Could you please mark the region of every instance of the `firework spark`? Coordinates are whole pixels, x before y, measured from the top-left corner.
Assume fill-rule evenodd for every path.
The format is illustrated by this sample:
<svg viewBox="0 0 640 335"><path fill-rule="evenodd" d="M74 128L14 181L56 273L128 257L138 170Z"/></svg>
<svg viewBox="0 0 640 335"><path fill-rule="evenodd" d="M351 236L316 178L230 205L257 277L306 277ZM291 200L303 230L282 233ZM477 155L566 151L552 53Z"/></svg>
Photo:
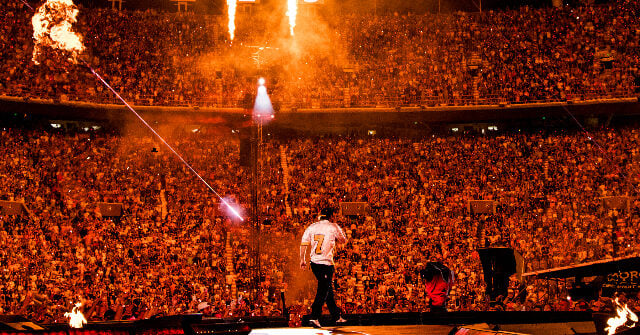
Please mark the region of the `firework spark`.
<svg viewBox="0 0 640 335"><path fill-rule="evenodd" d="M85 49L80 35L71 32L71 25L76 22L76 18L78 10L71 0L48 0L45 4L38 8L32 20L34 27L34 38L36 42L33 59L34 63L38 64L37 59L39 55L41 46L47 46L52 48L65 50L71 53L71 60L75 62L78 60L78 55ZM155 131L118 92L114 89L86 62L82 61L96 78L116 96L146 127L150 129L155 136L161 140L163 144L173 152L188 169L214 193L236 218L243 222L244 220L240 213L235 209L217 192L202 177L184 158ZM235 0L228 0L234 2L235 9Z"/></svg>
<svg viewBox="0 0 640 335"><path fill-rule="evenodd" d="M235 20L237 5L237 0L227 0L228 12L228 28L231 41L233 41L235 36Z"/></svg>
<svg viewBox="0 0 640 335"><path fill-rule="evenodd" d="M297 0L287 0L288 4L288 9L286 14L289 18L290 33L292 37L294 34L294 29L296 25L297 9Z"/></svg>
<svg viewBox="0 0 640 335"><path fill-rule="evenodd" d="M231 213L241 221L245 221L238 211L217 192L213 188L172 146L150 125L148 123L119 93L90 66L85 61L85 64L96 78L116 96L139 120L181 161L196 177L206 185L208 189L212 191L229 210Z"/></svg>
<svg viewBox="0 0 640 335"><path fill-rule="evenodd" d="M39 64L40 55L45 47L66 51L70 54L69 59L76 64L78 56L85 50L82 40L82 36L72 31L72 25L77 22L77 18L78 10L71 0L47 0L42 6L38 7L35 14L32 19L32 23L34 31L33 37L35 42L33 53L33 58L34 63Z"/></svg>
<svg viewBox="0 0 640 335"><path fill-rule="evenodd" d="M37 64L43 47L48 47L59 50L65 50L71 54L70 60L76 64L79 55L84 49L81 36L71 31L72 24L76 22L76 17L78 14L78 8L74 5L72 0L47 0L47 2L38 8L32 20L34 33L33 37L36 42L33 52L33 62ZM244 220L238 211L237 211L217 192L200 175L184 158L147 123L138 112L107 83L87 62L82 61L96 78L106 87L155 135L181 160L196 176L219 198L224 205L228 207L230 212L243 222Z"/></svg>

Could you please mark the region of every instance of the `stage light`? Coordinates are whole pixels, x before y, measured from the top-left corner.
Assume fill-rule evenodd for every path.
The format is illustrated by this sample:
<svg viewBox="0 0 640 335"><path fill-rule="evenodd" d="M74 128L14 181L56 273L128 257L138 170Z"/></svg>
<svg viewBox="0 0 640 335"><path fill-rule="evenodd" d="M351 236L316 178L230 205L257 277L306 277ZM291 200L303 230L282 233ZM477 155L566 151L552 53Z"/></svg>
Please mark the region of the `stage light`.
<svg viewBox="0 0 640 335"><path fill-rule="evenodd" d="M270 121L273 117L274 112L272 104L265 85L266 81L262 76L258 81L257 95L256 96L253 109L253 115L255 119L260 119L262 123Z"/></svg>

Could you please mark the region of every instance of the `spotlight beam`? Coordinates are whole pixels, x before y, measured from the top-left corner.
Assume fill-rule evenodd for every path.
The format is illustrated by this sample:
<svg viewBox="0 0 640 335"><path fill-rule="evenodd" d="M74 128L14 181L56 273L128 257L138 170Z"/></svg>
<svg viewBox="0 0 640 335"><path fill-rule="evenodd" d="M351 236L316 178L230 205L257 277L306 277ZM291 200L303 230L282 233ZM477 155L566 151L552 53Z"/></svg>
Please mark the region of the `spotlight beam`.
<svg viewBox="0 0 640 335"><path fill-rule="evenodd" d="M167 147L192 171L195 176L207 186L219 199L240 221L244 221L241 215L217 192L213 188L174 148L167 142L164 139L156 130L145 121L135 109L110 86L84 59L83 62L95 77L107 87L129 110Z"/></svg>

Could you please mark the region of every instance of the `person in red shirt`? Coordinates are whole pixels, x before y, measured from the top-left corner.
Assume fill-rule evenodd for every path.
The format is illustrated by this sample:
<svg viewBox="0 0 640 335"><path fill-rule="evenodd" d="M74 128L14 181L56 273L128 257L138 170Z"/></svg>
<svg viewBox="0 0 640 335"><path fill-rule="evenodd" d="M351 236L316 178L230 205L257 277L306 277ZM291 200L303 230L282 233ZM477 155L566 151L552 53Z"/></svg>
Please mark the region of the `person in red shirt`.
<svg viewBox="0 0 640 335"><path fill-rule="evenodd" d="M450 290L453 285L455 277L453 272L443 264L440 262L428 262L424 269L419 272L425 283L425 289L427 294L430 299L430 311L434 312L447 312L446 305L448 299Z"/></svg>

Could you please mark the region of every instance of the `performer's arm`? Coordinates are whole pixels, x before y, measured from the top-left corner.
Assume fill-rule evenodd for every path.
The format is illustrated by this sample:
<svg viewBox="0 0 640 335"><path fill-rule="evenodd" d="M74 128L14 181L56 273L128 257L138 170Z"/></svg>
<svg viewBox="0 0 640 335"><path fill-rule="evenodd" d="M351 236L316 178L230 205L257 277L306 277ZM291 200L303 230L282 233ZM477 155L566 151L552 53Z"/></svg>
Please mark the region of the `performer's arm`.
<svg viewBox="0 0 640 335"><path fill-rule="evenodd" d="M311 239L309 230L308 229L304 232L300 246L300 267L301 269L305 269L307 265L306 260L307 250L311 243Z"/></svg>
<svg viewBox="0 0 640 335"><path fill-rule="evenodd" d="M304 244L304 241L303 244L300 245L300 267L301 269L305 269L307 265L306 260L307 248L308 250L309 244Z"/></svg>
<svg viewBox="0 0 640 335"><path fill-rule="evenodd" d="M336 241L340 243L345 243L347 242L347 238L344 232L341 227L337 224L335 224L336 230L337 230L336 237Z"/></svg>

